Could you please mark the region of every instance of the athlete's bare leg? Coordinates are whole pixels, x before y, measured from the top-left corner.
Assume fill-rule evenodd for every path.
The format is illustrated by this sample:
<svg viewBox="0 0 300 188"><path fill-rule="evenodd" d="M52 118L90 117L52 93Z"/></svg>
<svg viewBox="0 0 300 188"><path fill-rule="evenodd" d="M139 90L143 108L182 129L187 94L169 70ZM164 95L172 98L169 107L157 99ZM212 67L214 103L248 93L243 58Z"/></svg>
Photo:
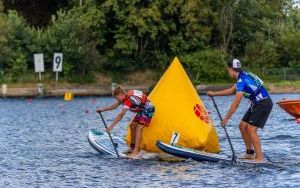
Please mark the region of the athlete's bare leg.
<svg viewBox="0 0 300 188"><path fill-rule="evenodd" d="M244 121L241 121L239 126L242 137L246 146L246 150L253 150L253 146L250 134L248 131L248 123ZM252 154L248 154L246 153L242 158L246 159L250 159L254 158L254 155Z"/></svg>
<svg viewBox="0 0 300 188"><path fill-rule="evenodd" d="M251 139L256 155L255 160L258 161L263 161L263 154L262 152L260 139L257 133L257 130L258 128L252 125L248 124L248 131L250 135Z"/></svg>
<svg viewBox="0 0 300 188"><path fill-rule="evenodd" d="M142 133L144 126L140 124L138 124L136 128L135 142L135 146L131 154L127 156L131 157L129 158L134 158L134 159L138 157L140 150L140 144L142 136Z"/></svg>
<svg viewBox="0 0 300 188"><path fill-rule="evenodd" d="M133 151L135 144L136 126L137 128L138 123L136 122L131 122L130 127L131 137L130 148L123 153L125 154L129 154Z"/></svg>

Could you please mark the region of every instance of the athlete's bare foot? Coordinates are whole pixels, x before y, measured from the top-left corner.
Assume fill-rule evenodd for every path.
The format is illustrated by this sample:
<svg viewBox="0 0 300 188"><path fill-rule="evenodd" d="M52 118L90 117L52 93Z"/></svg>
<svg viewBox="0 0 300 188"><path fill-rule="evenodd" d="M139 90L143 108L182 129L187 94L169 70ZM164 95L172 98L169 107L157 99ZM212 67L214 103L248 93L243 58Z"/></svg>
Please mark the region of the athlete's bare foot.
<svg viewBox="0 0 300 188"><path fill-rule="evenodd" d="M240 159L255 159L255 155L253 154L246 154L242 156L241 155Z"/></svg>
<svg viewBox="0 0 300 188"><path fill-rule="evenodd" d="M127 157L132 159L136 159L140 156L139 153L140 152L131 151L133 152L128 155L127 156Z"/></svg>
<svg viewBox="0 0 300 188"><path fill-rule="evenodd" d="M264 162L264 161L263 157L258 158L257 156L255 159L254 157L254 161L257 162Z"/></svg>
<svg viewBox="0 0 300 188"><path fill-rule="evenodd" d="M126 155L133 153L132 152L133 150L134 149L131 148L127 149L127 150L122 153Z"/></svg>
<svg viewBox="0 0 300 188"><path fill-rule="evenodd" d="M253 163L265 163L267 161L263 160L259 160L255 159L251 161L255 162Z"/></svg>

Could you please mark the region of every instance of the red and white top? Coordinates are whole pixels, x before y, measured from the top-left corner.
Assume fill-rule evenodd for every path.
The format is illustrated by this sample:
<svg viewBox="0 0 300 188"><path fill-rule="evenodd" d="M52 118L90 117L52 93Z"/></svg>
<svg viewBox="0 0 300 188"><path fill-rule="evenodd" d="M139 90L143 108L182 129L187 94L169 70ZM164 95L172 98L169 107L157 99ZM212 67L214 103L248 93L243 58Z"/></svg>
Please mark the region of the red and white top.
<svg viewBox="0 0 300 188"><path fill-rule="evenodd" d="M122 102L123 106L123 108L128 109L133 112L139 112L143 108L147 101L147 95L142 92L143 91L135 90L129 90L125 98Z"/></svg>

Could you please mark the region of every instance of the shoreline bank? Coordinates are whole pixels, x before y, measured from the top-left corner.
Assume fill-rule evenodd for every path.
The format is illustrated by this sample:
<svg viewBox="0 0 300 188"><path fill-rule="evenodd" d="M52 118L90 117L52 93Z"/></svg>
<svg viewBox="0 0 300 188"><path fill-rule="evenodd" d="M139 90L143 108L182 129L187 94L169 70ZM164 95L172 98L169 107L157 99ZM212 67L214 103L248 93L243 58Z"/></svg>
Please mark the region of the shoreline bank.
<svg viewBox="0 0 300 188"><path fill-rule="evenodd" d="M21 85L6 85L6 87L1 86L0 91L0 97L14 98L15 97L59 97L64 96L65 92L71 92L75 96L111 96L113 85L93 84L71 84L63 85L65 84L53 85L46 85L48 84L41 85L35 84L37 85L19 86ZM300 93L300 87L294 86L276 86L271 84L267 86L270 93ZM196 85L195 87L198 93L204 93L210 90L220 90L228 88L232 86L231 84L216 85L212 84L207 84L203 85ZM146 85L137 85L133 86L129 85L123 85L126 90L132 89L136 89L144 91L146 93L150 93L153 87Z"/></svg>

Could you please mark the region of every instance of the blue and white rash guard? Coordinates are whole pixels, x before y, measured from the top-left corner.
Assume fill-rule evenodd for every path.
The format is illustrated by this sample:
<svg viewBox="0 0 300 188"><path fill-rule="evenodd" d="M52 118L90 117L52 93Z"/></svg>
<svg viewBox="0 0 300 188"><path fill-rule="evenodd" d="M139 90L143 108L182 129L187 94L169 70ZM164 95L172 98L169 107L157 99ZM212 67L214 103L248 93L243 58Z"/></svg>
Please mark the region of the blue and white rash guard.
<svg viewBox="0 0 300 188"><path fill-rule="evenodd" d="M248 99L254 104L258 103L260 100L269 98L269 95L267 91L263 85L264 84L262 80L257 76L249 72L243 71L241 71L238 76L237 80L236 87L237 92L242 92L244 93L244 97Z"/></svg>

